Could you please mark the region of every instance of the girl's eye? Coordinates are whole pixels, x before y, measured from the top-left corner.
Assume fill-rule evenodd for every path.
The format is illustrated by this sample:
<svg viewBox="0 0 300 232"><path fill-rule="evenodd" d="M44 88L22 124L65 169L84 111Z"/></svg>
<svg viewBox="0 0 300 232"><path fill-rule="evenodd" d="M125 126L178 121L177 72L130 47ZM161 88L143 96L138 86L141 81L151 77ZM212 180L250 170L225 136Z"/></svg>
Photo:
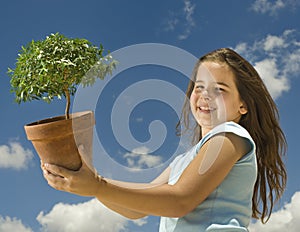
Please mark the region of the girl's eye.
<svg viewBox="0 0 300 232"><path fill-rule="evenodd" d="M195 89L198 90L203 90L204 88L204 86L202 85L195 85Z"/></svg>
<svg viewBox="0 0 300 232"><path fill-rule="evenodd" d="M215 87L215 92L217 93L221 93L225 91L224 89L219 87Z"/></svg>

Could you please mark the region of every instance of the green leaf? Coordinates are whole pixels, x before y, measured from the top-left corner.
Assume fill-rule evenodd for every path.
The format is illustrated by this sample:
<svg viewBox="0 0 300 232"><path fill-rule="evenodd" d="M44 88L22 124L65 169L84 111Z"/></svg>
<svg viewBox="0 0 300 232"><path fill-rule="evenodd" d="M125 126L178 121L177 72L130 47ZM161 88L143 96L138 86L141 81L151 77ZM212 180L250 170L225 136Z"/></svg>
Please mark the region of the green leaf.
<svg viewBox="0 0 300 232"><path fill-rule="evenodd" d="M108 51L106 56L103 55L104 49L101 43L99 48L95 46L89 41L85 39L75 38L76 39L68 38L59 33L49 35L43 40L31 41L26 45L21 47L16 62L15 68L8 68L7 73L10 78L11 92L15 93L15 99L17 103L35 100L43 100L49 103L56 97L60 99L65 96L64 91L67 88L72 95L76 94L77 86L81 83L85 86L89 86L95 83L96 78L102 79L111 73L117 64Z"/></svg>

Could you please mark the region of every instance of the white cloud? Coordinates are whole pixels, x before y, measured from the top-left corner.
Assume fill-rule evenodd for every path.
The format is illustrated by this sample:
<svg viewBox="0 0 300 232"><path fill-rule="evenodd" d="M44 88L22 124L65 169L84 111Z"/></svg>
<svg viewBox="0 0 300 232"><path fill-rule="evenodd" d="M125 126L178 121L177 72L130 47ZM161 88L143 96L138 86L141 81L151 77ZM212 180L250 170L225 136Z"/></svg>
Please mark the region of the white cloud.
<svg viewBox="0 0 300 232"><path fill-rule="evenodd" d="M10 232L14 231L21 232L32 232L32 230L24 225L23 224L21 220L15 218L11 218L7 216L4 219L0 214L0 231L3 232Z"/></svg>
<svg viewBox="0 0 300 232"><path fill-rule="evenodd" d="M31 150L23 148L20 143L16 142L12 142L8 144L10 145L1 145L0 148L0 168L10 168L18 170L27 168L30 162L33 157L33 154Z"/></svg>
<svg viewBox="0 0 300 232"><path fill-rule="evenodd" d="M280 76L279 71L276 64L276 60L274 59L268 59L268 58L261 61L257 62L256 62L254 66L258 72L261 76L265 84L268 88L269 91L274 99L278 98L284 91L288 91L290 87L289 88L289 83L286 77L284 76Z"/></svg>
<svg viewBox="0 0 300 232"><path fill-rule="evenodd" d="M165 23L165 31L169 32L172 31L179 31L179 35L176 37L180 40L184 40L188 38L196 24L194 18L194 14L196 6L196 4L194 4L189 0L185 0L183 1L184 5L183 7L180 11L174 12L176 11L170 11L168 17L164 23Z"/></svg>
<svg viewBox="0 0 300 232"><path fill-rule="evenodd" d="M185 0L184 0L184 4L183 13L185 17L185 28L184 30L178 37L179 40L183 40L187 39L190 35L193 27L195 26L195 22L193 18L193 16L196 5L191 3L191 1Z"/></svg>
<svg viewBox="0 0 300 232"><path fill-rule="evenodd" d="M290 89L290 79L297 76L300 71L300 50L299 33L294 30L286 30L280 35L268 35L263 39L256 41L252 44L248 44L244 42L238 44L234 49L252 63L264 81L269 91L274 99L279 98L282 94Z"/></svg>
<svg viewBox="0 0 300 232"><path fill-rule="evenodd" d="M131 153L127 153L123 156L126 160L129 168L139 169L144 168L152 168L162 163L162 157L160 156L148 154L150 150L148 148L144 147L140 147L138 148L133 149Z"/></svg>
<svg viewBox="0 0 300 232"><path fill-rule="evenodd" d="M254 11L258 13L263 13L261 14L268 13L272 15L275 14L278 10L283 8L287 5L281 0L272 1L266 0L257 0L252 4L251 9Z"/></svg>
<svg viewBox="0 0 300 232"><path fill-rule="evenodd" d="M285 231L292 232L298 232L300 227L300 192L296 192L293 196L290 203L285 204L285 206L280 210L272 214L269 221L265 224L263 224L259 221L250 225L249 228L250 232L281 232Z"/></svg>
<svg viewBox="0 0 300 232"><path fill-rule="evenodd" d="M171 13L170 11L169 16L165 23L165 31L171 31L175 30L176 27L179 22L179 20L176 15L172 12Z"/></svg>
<svg viewBox="0 0 300 232"><path fill-rule="evenodd" d="M142 218L134 220L133 223L138 226L142 226L148 223L147 218L147 217L143 218Z"/></svg>
<svg viewBox="0 0 300 232"><path fill-rule="evenodd" d="M96 232L100 231L113 232L126 231L129 221L124 217L108 209L104 206L96 199L93 199L87 202L72 205L68 204L60 203L56 204L48 214L43 213L45 212L40 212L37 218L38 222L42 225L42 231L53 232L72 232L83 231ZM147 223L146 218L133 221L137 226L141 226Z"/></svg>
<svg viewBox="0 0 300 232"><path fill-rule="evenodd" d="M252 10L257 13L266 14L268 14L272 16L276 15L281 9L288 8L292 9L296 8L299 4L300 3L299 0L256 0L251 6L251 10Z"/></svg>
<svg viewBox="0 0 300 232"><path fill-rule="evenodd" d="M284 73L287 75L299 73L300 69L300 48L296 49L292 52L293 53L287 54L286 59L284 70Z"/></svg>
<svg viewBox="0 0 300 232"><path fill-rule="evenodd" d="M278 37L279 36L268 35L264 42L264 50L267 51L272 51L274 49L279 48L286 47L285 43L284 38Z"/></svg>

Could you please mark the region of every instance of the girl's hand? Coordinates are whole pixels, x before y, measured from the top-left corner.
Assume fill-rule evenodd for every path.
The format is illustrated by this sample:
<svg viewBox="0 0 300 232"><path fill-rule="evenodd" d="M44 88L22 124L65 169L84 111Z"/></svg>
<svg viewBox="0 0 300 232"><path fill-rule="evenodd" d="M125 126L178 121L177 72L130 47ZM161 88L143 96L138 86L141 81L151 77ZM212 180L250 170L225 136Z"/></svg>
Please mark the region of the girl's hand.
<svg viewBox="0 0 300 232"><path fill-rule="evenodd" d="M85 155L82 146L79 146L78 150L81 157L82 163L82 167L77 171L72 171L68 169L55 165L47 163L42 163L41 166L45 178L50 186L58 190L64 191L83 196L96 196L98 191L100 181L96 171L92 170L87 164L84 159Z"/></svg>

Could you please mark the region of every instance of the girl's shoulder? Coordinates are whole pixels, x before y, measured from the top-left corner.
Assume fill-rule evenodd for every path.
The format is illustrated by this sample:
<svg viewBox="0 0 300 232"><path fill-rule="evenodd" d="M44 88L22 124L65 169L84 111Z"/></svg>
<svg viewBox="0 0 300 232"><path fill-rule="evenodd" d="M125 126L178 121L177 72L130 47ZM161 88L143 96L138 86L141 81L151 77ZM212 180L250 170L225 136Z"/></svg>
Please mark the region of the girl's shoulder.
<svg viewBox="0 0 300 232"><path fill-rule="evenodd" d="M236 123L232 121L228 121L230 122L225 122L216 126L203 137L196 146L197 153L204 143L205 143L211 138L216 135L219 135L223 133L231 133L236 135L244 139L250 144L252 148L251 150L255 150L255 143L252 138L248 131L243 127L237 123Z"/></svg>
<svg viewBox="0 0 300 232"><path fill-rule="evenodd" d="M216 126L210 131L209 131L205 137L207 136L210 137L212 136L223 132L228 133L233 133L238 135L242 137L251 137L248 131L243 127L239 124L232 121L228 121L230 122L225 122Z"/></svg>

